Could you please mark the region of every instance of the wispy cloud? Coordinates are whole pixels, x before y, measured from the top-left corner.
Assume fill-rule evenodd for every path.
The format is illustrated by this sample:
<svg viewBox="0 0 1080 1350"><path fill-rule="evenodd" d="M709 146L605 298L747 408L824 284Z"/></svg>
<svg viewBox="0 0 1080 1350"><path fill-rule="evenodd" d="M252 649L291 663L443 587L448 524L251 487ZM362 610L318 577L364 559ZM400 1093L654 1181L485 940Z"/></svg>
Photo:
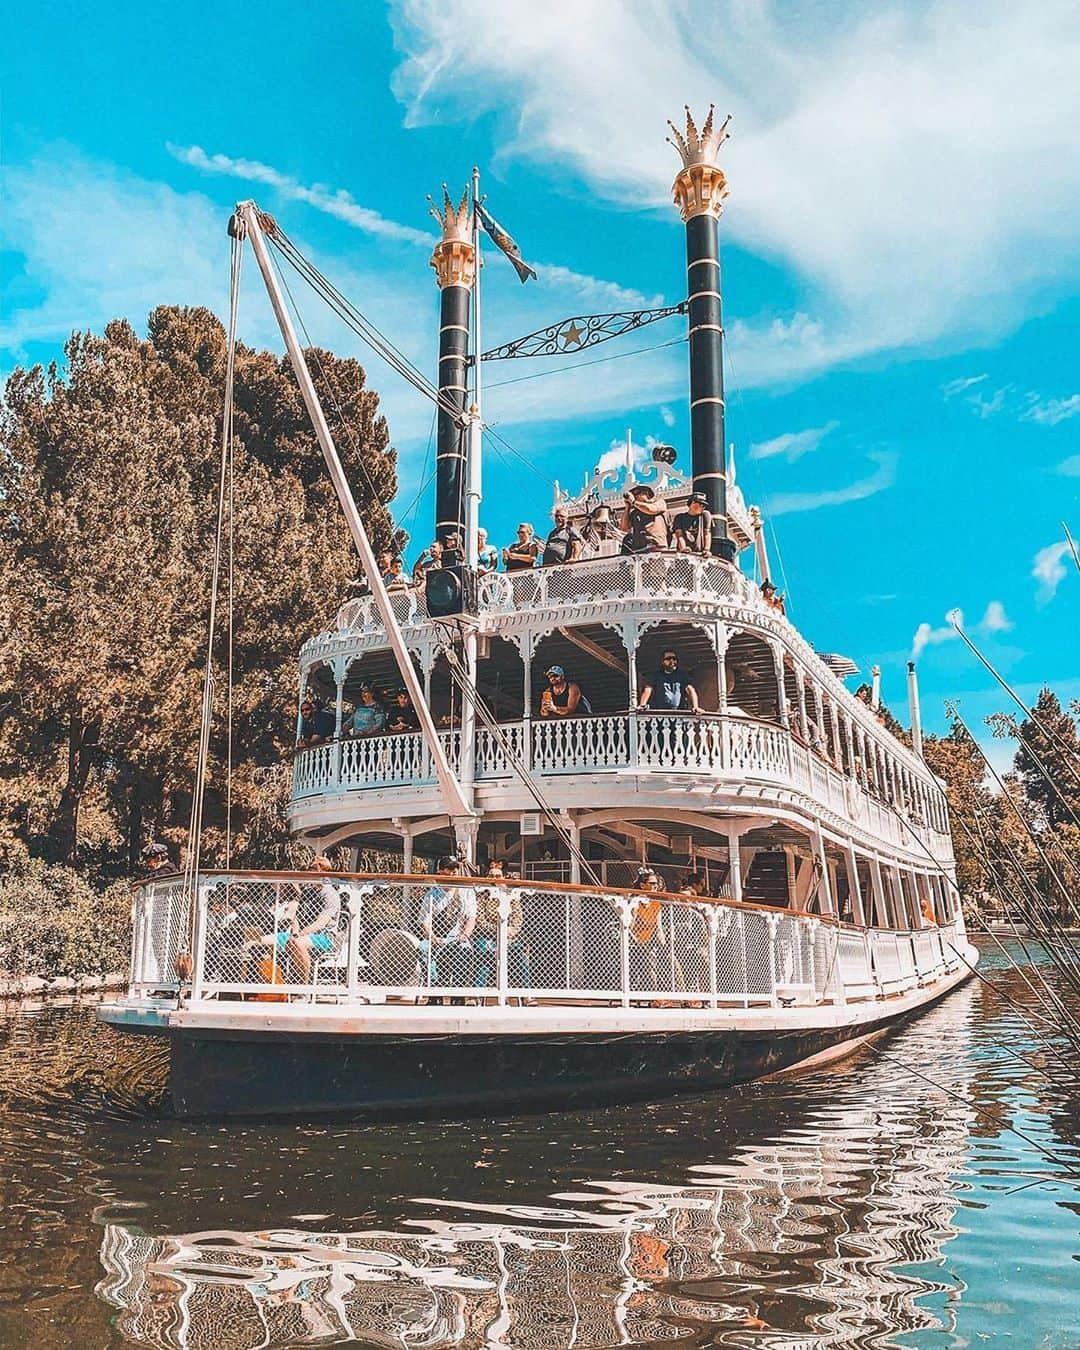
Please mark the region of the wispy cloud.
<svg viewBox="0 0 1080 1350"><path fill-rule="evenodd" d="M1052 0L1026 11L1004 0L987 0L976 26L959 0L907 0L846 15L816 6L802 9L725 0L704 7L689 0L638 6L615 0L549 0L542 10L490 0L448 6L443 0L399 0L394 12L397 43L404 56L396 83L413 125L492 112L503 156L569 164L596 194L665 211L673 160L662 136L663 120L686 102L736 111L735 136L724 159L732 190L725 234L791 267L811 286L810 310L829 336L820 353L865 352L955 336L994 335L1026 316L1051 284L1080 274L1080 239L1073 228L1073 204L1080 193L1080 162L1071 149L1080 114L1080 26L1069 0ZM781 353L802 363L804 342Z"/></svg>
<svg viewBox="0 0 1080 1350"><path fill-rule="evenodd" d="M919 624L913 636L910 660L917 661L928 646L936 645L958 638L957 625L963 626L963 612L957 608L946 612L944 624L936 627L925 621Z"/></svg>
<svg viewBox="0 0 1080 1350"><path fill-rule="evenodd" d="M1040 606L1048 604L1054 598L1061 583L1067 575L1067 570L1064 560L1070 551L1068 541L1058 541L1039 550L1034 557L1031 575L1039 584L1035 600Z"/></svg>
<svg viewBox="0 0 1080 1350"><path fill-rule="evenodd" d="M174 159L200 172L227 176L247 182L268 186L288 200L302 202L370 235L383 239L396 240L429 248L435 243L435 235L388 219L376 211L359 203L345 189L331 189L318 185L308 186L270 166L255 160L208 153L198 146L178 146L167 142L166 149Z"/></svg>
<svg viewBox="0 0 1080 1350"><path fill-rule="evenodd" d="M673 410L666 405L661 407L659 411L661 419L666 427L673 427L676 422L676 416Z"/></svg>
<svg viewBox="0 0 1080 1350"><path fill-rule="evenodd" d="M782 456L789 462L793 462L802 456L817 449L826 436L830 434L840 424L834 420L820 427L810 428L797 432L783 434L763 442L752 444L749 451L750 458L754 460Z"/></svg>
<svg viewBox="0 0 1080 1350"><path fill-rule="evenodd" d="M958 628L964 628L964 615L961 609L955 608L946 612L944 624L937 626L925 621L919 624L913 636L910 660L917 661L928 647L951 641L959 637ZM1010 631L1013 626L1006 613L1002 602L996 599L989 601L982 617L975 626L975 630L985 637Z"/></svg>
<svg viewBox="0 0 1080 1350"><path fill-rule="evenodd" d="M1058 465L1056 471L1061 474L1070 477L1080 477L1080 453L1067 458Z"/></svg>
<svg viewBox="0 0 1080 1350"><path fill-rule="evenodd" d="M1055 426L1080 414L1080 393L1063 398L1043 398L1034 394L1029 395L1028 405L1022 415L1023 420L1029 420L1041 425Z"/></svg>
<svg viewBox="0 0 1080 1350"><path fill-rule="evenodd" d="M814 492L792 492L775 494L768 499L768 511L771 516L809 511L827 507L843 505L867 498L891 487L895 481L896 466L898 458L895 452L871 452L868 457L878 465L874 473L846 486Z"/></svg>
<svg viewBox="0 0 1080 1350"><path fill-rule="evenodd" d="M223 175L247 182L268 186L287 200L299 202L379 239L404 242L427 249L433 248L437 235L393 220L360 203L346 189L304 184L268 164L254 160L207 152L198 146L178 146L170 143L165 147L175 159L200 172ZM660 305L661 299L604 279L580 273L559 264L537 263L536 268L540 281L552 287L573 291L582 303L597 307L634 308Z"/></svg>
<svg viewBox="0 0 1080 1350"><path fill-rule="evenodd" d="M989 378L985 372L976 376L958 378L948 382L942 388L943 397L947 400L951 400L985 382Z"/></svg>

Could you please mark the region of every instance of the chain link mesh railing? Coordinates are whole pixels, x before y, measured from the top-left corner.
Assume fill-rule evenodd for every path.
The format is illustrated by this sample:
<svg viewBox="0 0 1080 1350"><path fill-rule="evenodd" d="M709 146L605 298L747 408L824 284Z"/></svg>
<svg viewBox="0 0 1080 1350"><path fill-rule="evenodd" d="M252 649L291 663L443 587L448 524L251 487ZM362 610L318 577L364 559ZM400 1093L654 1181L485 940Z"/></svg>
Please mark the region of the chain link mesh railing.
<svg viewBox="0 0 1080 1350"><path fill-rule="evenodd" d="M810 1003L839 997L864 998L893 993L944 973L955 936L953 929L905 933L844 928L812 916L715 901L536 882L504 883L457 877L407 878L264 873L201 876L194 932L194 997L253 998L278 1002L294 997L342 1001L563 1002L708 1006ZM131 986L136 995L177 988L177 955L189 951L190 894L180 877L147 883L136 891Z"/></svg>

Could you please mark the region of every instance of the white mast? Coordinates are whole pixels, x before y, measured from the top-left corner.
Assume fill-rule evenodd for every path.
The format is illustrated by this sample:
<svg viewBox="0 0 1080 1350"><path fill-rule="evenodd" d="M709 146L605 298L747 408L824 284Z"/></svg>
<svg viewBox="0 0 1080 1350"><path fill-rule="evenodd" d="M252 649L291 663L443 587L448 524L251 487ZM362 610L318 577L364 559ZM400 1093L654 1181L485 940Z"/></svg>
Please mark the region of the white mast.
<svg viewBox="0 0 1080 1350"><path fill-rule="evenodd" d="M472 221L474 256L473 296L471 311L471 335L473 382L467 437L465 506L465 553L468 566L475 569L478 561L478 546L479 510L482 497L482 472L481 359L481 317L480 306L481 254L480 223L476 208L480 199L479 188L480 176L478 167L474 167L472 173Z"/></svg>
<svg viewBox="0 0 1080 1350"><path fill-rule="evenodd" d="M911 722L911 731L914 753L921 758L923 753L920 702L915 661L908 661L908 684L909 710Z"/></svg>
<svg viewBox="0 0 1080 1350"><path fill-rule="evenodd" d="M456 822L474 815L461 784L453 772L438 734L399 625L395 616L368 537L353 496L271 263L255 202L248 201L237 205L236 212L251 243L270 298L303 399L325 459L331 479L404 682L415 708L450 816Z"/></svg>

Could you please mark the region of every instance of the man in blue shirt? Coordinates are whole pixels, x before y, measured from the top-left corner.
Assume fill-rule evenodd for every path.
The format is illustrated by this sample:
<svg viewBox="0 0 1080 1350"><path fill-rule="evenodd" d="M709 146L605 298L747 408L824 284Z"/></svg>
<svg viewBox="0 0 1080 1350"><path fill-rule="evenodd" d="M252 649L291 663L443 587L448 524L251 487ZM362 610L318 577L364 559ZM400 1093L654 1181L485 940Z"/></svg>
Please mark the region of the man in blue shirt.
<svg viewBox="0 0 1080 1350"><path fill-rule="evenodd" d="M311 697L306 695L300 709L301 715L300 733L298 743L299 747L307 747L332 739L334 733L336 720L334 712L328 708L317 705Z"/></svg>
<svg viewBox="0 0 1080 1350"><path fill-rule="evenodd" d="M636 711L650 709L660 711L675 711L688 710L697 715L700 711L699 699L696 689L687 676L680 670L677 653L672 649L665 649L662 654L661 668L649 678L640 696Z"/></svg>

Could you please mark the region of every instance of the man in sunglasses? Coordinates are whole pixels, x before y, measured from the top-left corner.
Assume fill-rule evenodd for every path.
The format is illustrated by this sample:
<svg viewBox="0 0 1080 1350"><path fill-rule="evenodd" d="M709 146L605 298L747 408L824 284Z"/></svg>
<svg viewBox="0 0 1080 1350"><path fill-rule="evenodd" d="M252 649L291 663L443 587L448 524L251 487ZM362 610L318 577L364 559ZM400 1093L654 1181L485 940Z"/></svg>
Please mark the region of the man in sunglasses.
<svg viewBox="0 0 1080 1350"><path fill-rule="evenodd" d="M700 713L698 693L687 675L680 669L677 652L669 648L663 650L660 669L649 678L640 696L636 710L677 711L687 710L694 714Z"/></svg>

